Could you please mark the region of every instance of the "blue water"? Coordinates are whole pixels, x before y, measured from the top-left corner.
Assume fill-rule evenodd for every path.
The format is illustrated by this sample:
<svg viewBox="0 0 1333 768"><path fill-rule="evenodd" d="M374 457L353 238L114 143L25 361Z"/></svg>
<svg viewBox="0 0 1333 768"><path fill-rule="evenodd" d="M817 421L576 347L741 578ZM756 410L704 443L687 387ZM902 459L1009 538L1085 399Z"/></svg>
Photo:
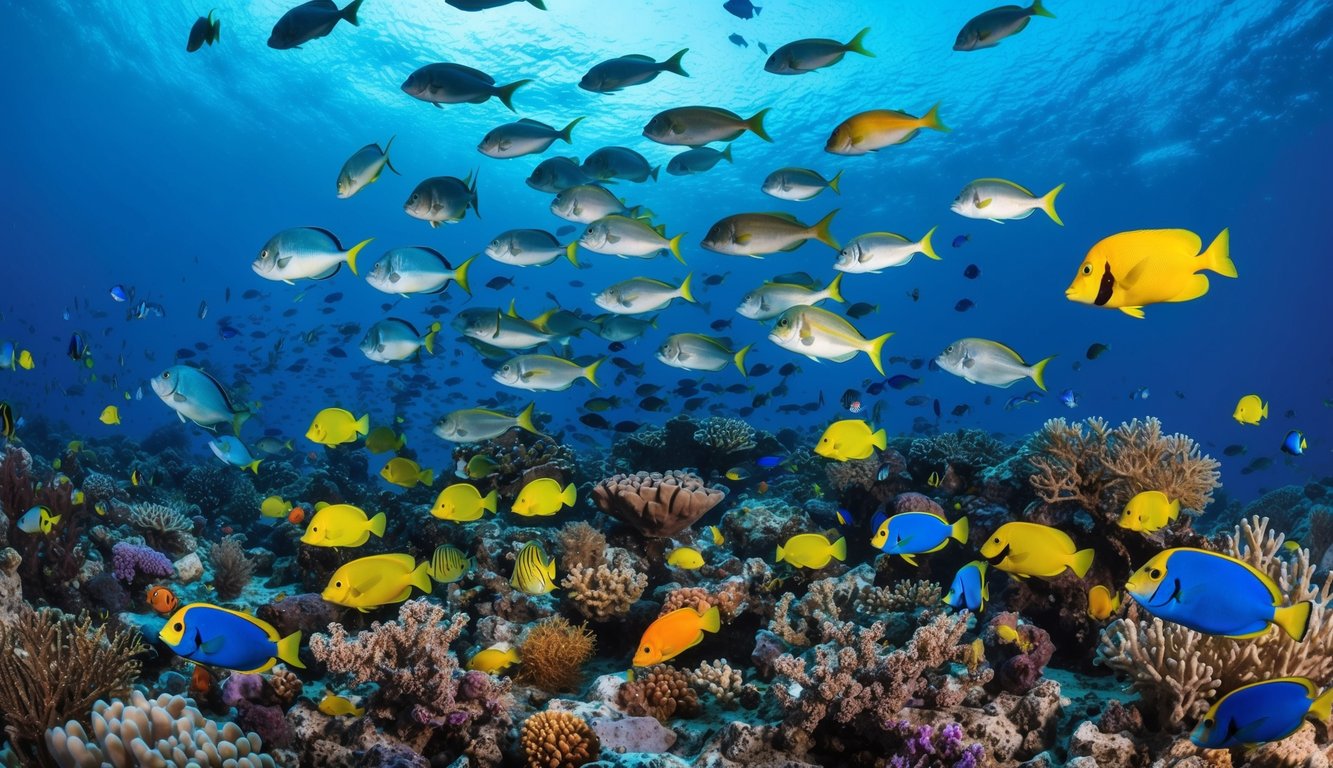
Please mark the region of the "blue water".
<svg viewBox="0 0 1333 768"><path fill-rule="evenodd" d="M993 50L952 52L956 29L993 2L777 2L751 21L736 19L714 2L634 3L551 0L545 13L523 4L467 15L434 0L365 0L359 28L343 25L300 50L272 51L264 43L288 0L216 1L223 34L219 45L187 55L185 35L208 3L5 2L0 58L5 77L2 338L33 351L36 370L0 373L0 395L22 416L64 422L70 437L122 433L138 439L176 420L146 385L183 348L208 345L194 360L263 408L251 439L266 429L299 439L317 409L338 404L386 423L396 414L425 465L443 465L450 449L429 431L440 414L482 403L521 408L527 393L502 391L474 352L446 334L440 355L397 368L368 362L335 325L372 323L389 313L425 327L428 307L516 305L529 318L549 308L548 290L565 306L595 313L590 293L625 277L730 274L700 296L710 310L675 303L655 330L620 355L646 365L646 375L603 385L535 395L540 411L609 447L613 434L576 423L587 397L615 394L627 404L607 417L655 424L671 414L638 412L633 388L644 381L672 387L682 376L735 385L737 371L693 375L658 364L652 353L669 331L708 331L709 321L732 317L735 342L756 344L750 363L800 363L789 390L748 417L760 429L806 423L813 429L842 414L837 398L876 376L866 358L817 365L772 345L762 327L732 312L741 295L776 274L804 269L826 283L835 254L819 243L757 261L708 253L697 244L716 218L741 211L787 210L809 223L839 206L833 230L841 241L878 229L917 237L936 225L940 263L922 258L880 275L847 275L844 295L881 306L856 324L867 336L896 331L884 354L929 359L960 336L1004 341L1031 360L1058 353L1047 376L1052 394L1038 405L1006 412L1003 400L1030 387L992 390L922 368L920 386L884 395L883 427L905 433L931 409L902 404L913 393L940 399L943 429L974 427L1018 436L1054 416L1122 419L1149 414L1201 440L1213 455L1238 442L1249 452L1222 464L1226 488L1238 495L1332 473L1333 414L1327 169L1332 167L1333 8L1320 1L1050 2L1057 19L1040 19ZM326 226L348 244L375 237L361 261L367 267L389 247L429 244L457 264L506 228L563 226L524 179L541 158L626 144L663 166L674 152L639 135L653 113L689 103L724 107L745 115L770 107L771 145L747 134L734 143L735 162L700 176L614 186L617 192L654 210L671 233L685 231L687 269L672 260L621 260L589 254L584 272L563 261L522 271L479 258L470 302L453 286L444 297L389 298L345 270L332 279L289 286L259 279L249 265L270 235L290 226ZM1193 302L1149 307L1145 320L1066 301L1062 293L1089 247L1116 231L1159 227L1190 228L1207 241L1228 226L1240 279L1213 278L1209 295ZM398 90L408 73L432 61L464 62L506 81L535 78L514 97L520 115L559 125L584 114L571 149L561 143L542 156L494 161L474 148L485 132L516 117L496 101L434 108ZM893 108L919 115L937 101L950 133L925 132L912 141L865 157L836 158L822 149L832 127L862 109ZM1001 176L1042 192L1063 181L1062 229L1041 215L1001 225L961 218L947 207L964 183ZM434 230L402 213L402 202L421 178L480 171L480 216ZM851 55L831 69L794 78L767 74L759 48L814 34L847 40L864 25L873 59ZM600 60L637 51L661 60L683 46L687 72L607 96L577 89L581 74ZM784 204L759 191L765 174L785 164L844 172L842 195ZM349 201L334 198L337 170L358 147L392 137L397 169ZM107 290L118 283L165 307L166 317L128 321ZM1254 391L1271 403L1272 418L1256 428L1229 417L1238 397ZM70 333L85 335L96 366L87 370L64 356ZM1293 427L1307 433L1308 454L1287 460L1277 446ZM799 418L774 411L779 404L814 402L822 392L826 406ZM121 405L123 426L104 427L96 417L107 404ZM729 411L751 404L749 392L714 398ZM1261 455L1277 459L1267 470L1241 476L1244 464ZM576 355L603 354L605 342L580 338ZM1054 396L1071 386L1082 399L1071 411ZM1098 361L1083 359L1092 341L1112 346ZM748 381L761 393L778 383L772 373ZM502 274L516 281L497 292L482 286ZM206 457L204 431L181 425ZM277 366L266 365L277 340L286 339ZM953 310L961 297L976 301L965 314ZM223 320L242 334L219 339ZM975 262L980 279L961 276ZM142 385L143 401L124 400Z"/></svg>

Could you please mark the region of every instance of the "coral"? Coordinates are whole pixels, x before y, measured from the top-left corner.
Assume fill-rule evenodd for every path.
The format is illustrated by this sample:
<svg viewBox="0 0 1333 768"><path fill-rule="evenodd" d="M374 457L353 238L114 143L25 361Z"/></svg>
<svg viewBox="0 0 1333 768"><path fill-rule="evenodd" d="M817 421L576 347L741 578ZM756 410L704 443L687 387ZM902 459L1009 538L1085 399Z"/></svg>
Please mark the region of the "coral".
<svg viewBox="0 0 1333 768"><path fill-rule="evenodd" d="M568 523L559 530L557 537L560 560L565 569L572 571L576 569L593 569L603 562L607 547L607 539L602 533L585 522L580 521Z"/></svg>
<svg viewBox="0 0 1333 768"><path fill-rule="evenodd" d="M742 672L730 666L725 658L712 662L704 661L698 668L687 673L691 684L697 692L711 694L724 709L734 708L744 683Z"/></svg>
<svg viewBox="0 0 1333 768"><path fill-rule="evenodd" d="M1254 518L1243 520L1225 540L1222 552L1244 560L1273 579L1290 602L1313 601L1306 639L1298 643L1277 628L1249 641L1206 635L1156 617L1143 620L1137 605L1130 605L1126 617L1112 622L1103 630L1096 660L1131 679L1131 688L1141 696L1140 705L1158 730L1173 731L1190 724L1206 710L1215 695L1264 678L1299 676L1322 681L1333 675L1333 605L1333 574L1327 574L1321 583L1315 583L1315 568L1308 549L1298 549L1293 556L1284 555L1285 536L1268 529L1268 520Z"/></svg>
<svg viewBox="0 0 1333 768"><path fill-rule="evenodd" d="M1322 561L1326 554L1333 545L1333 510L1325 506L1313 506L1310 511L1308 517L1309 522L1306 543L1312 555L1312 560L1317 563Z"/></svg>
<svg viewBox="0 0 1333 768"><path fill-rule="evenodd" d="M828 463L825 468L826 477L830 488L839 498L851 503L863 500L863 505L883 503L893 496L896 491L896 483L880 483L877 478L881 465L888 463L890 467L889 476L894 477L907 466L899 453L890 450L884 452L885 458L871 458ZM857 499L861 495L865 499Z"/></svg>
<svg viewBox="0 0 1333 768"><path fill-rule="evenodd" d="M739 577L732 577L714 585L711 589L702 587L684 587L671 590L664 599L659 616L684 607L690 607L702 612L713 606L717 606L723 622L729 622L739 615L744 608L748 596L744 580Z"/></svg>
<svg viewBox="0 0 1333 768"><path fill-rule="evenodd" d="M103 501L109 501L120 498L124 495L114 478L101 472L88 471L79 487L84 493L88 503L93 504Z"/></svg>
<svg viewBox="0 0 1333 768"><path fill-rule="evenodd" d="M213 583L218 597L224 600L231 600L238 597L251 580L254 566L237 537L226 537L214 545L209 552L209 559L213 572Z"/></svg>
<svg viewBox="0 0 1333 768"><path fill-rule="evenodd" d="M46 731L46 743L57 765L63 768L95 768L106 765L123 766L185 765L215 768L273 768L276 764L271 756L263 753L262 739L254 733L245 733L236 724L228 722L221 725L207 718L184 697L163 694L150 701L140 690L134 689L127 700L99 701L92 707L91 730L74 720Z"/></svg>
<svg viewBox="0 0 1333 768"><path fill-rule="evenodd" d="M688 718L699 714L699 704L697 694L690 684L690 678L682 671L670 666L655 666L633 681L621 686L617 694L617 705L624 711L633 716L650 716L664 722L677 717Z"/></svg>
<svg viewBox="0 0 1333 768"><path fill-rule="evenodd" d="M119 541L112 548L112 571L116 578L131 584L141 577L150 579L171 577L175 572L170 559L149 547Z"/></svg>
<svg viewBox="0 0 1333 768"><path fill-rule="evenodd" d="M20 612L13 623L0 623L0 709L8 725L9 734L21 752L40 747L42 737L46 730L73 718L85 718L98 698L125 694L141 668L135 657L146 649L136 632L109 630L105 625L94 629L90 617L73 618L51 609Z"/></svg>
<svg viewBox="0 0 1333 768"><path fill-rule="evenodd" d="M583 719L571 713L556 711L544 711L534 715L525 722L522 730L521 743L529 768L578 768L596 759L601 748L598 736Z"/></svg>
<svg viewBox="0 0 1333 768"><path fill-rule="evenodd" d="M647 587L648 577L626 564L613 566L602 563L594 567L568 567L567 575L561 582L561 587L566 590L565 598L573 604L575 610L584 617L596 621L606 621L626 615Z"/></svg>
<svg viewBox="0 0 1333 768"><path fill-rule="evenodd" d="M879 594L873 586L874 572L871 564L863 564L839 576L822 579L810 584L805 595L798 600L793 593L783 593L775 607L769 629L790 645L802 647L810 645L810 639L824 622L837 622L847 617L846 609L854 608L858 599L868 595L877 600Z"/></svg>
<svg viewBox="0 0 1333 768"><path fill-rule="evenodd" d="M906 611L937 605L941 602L942 588L940 584L926 580L903 580L890 586L876 587L868 585L862 586L855 595L853 606L857 613L868 615Z"/></svg>
<svg viewBox="0 0 1333 768"><path fill-rule="evenodd" d="M21 579L18 574L19 569L22 563L22 557L14 548L2 548L0 552L0 624L12 621L29 608L23 599Z"/></svg>
<svg viewBox="0 0 1333 768"><path fill-rule="evenodd" d="M175 558L195 551L198 543L192 533L194 526L193 521L179 510L169 506L153 503L136 504L130 509L129 524L144 536L146 542L155 549L169 553Z"/></svg>
<svg viewBox="0 0 1333 768"><path fill-rule="evenodd" d="M885 731L899 741L898 746L890 749L889 768L976 768L986 764L985 749L981 744L965 742L963 728L955 722L937 729L929 725L915 725L905 720L895 719L886 724Z"/></svg>
<svg viewBox="0 0 1333 768"><path fill-rule="evenodd" d="M532 628L520 648L522 666L519 677L522 681L531 683L547 691L555 693L575 690L581 680L583 666L592 655L595 648L595 638L585 625L574 626L562 617L557 616L543 621Z"/></svg>
<svg viewBox="0 0 1333 768"><path fill-rule="evenodd" d="M723 488L706 486L702 478L686 472L669 471L665 473L639 472L633 475L618 474L601 481L593 488L592 497L599 509L632 525L644 535L651 537L670 537L684 530L718 504L727 493Z"/></svg>
<svg viewBox="0 0 1333 768"><path fill-rule="evenodd" d="M701 445L722 453L736 453L752 449L756 446L755 439L756 434L754 429L744 421L725 417L710 417L701 422L694 434L694 440Z"/></svg>
<svg viewBox="0 0 1333 768"><path fill-rule="evenodd" d="M238 520L252 519L262 500L247 474L238 472L228 466L199 465L190 469L180 483L187 503L195 505L212 520L220 516Z"/></svg>
<svg viewBox="0 0 1333 768"><path fill-rule="evenodd" d="M303 683L299 677L281 664L273 668L270 681L275 697L284 706L290 706L301 694L303 690Z"/></svg>
<svg viewBox="0 0 1333 768"><path fill-rule="evenodd" d="M537 436L522 430L512 430L494 439L475 444L460 444L453 452L454 461L465 464L475 456L484 455L496 465L491 474L474 482L484 493L493 488L505 499L514 499L525 484L539 478L552 478L564 485L569 480L577 465L576 456L570 448L549 438Z"/></svg>
<svg viewBox="0 0 1333 768"><path fill-rule="evenodd" d="M1268 492L1245 505L1241 514L1241 519L1254 517L1267 518L1274 527L1286 531L1293 531L1301 515L1306 499L1302 487L1294 485L1288 485Z"/></svg>
<svg viewBox="0 0 1333 768"><path fill-rule="evenodd" d="M1033 688L1041 679L1044 668L1050 661L1056 648L1045 629L1029 623L1019 623L1017 613L1001 613L991 618L982 634L986 642L987 658L996 672L996 680L1001 689L1008 692L1022 694ZM1002 640L998 629L1003 626L1013 630L1017 639L1013 643Z"/></svg>

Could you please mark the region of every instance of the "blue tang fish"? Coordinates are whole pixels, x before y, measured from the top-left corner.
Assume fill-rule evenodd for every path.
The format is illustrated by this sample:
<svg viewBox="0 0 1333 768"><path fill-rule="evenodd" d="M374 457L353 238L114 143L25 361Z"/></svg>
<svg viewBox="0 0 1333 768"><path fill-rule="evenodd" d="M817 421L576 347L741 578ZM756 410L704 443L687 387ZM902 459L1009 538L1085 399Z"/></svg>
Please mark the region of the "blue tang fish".
<svg viewBox="0 0 1333 768"><path fill-rule="evenodd" d="M1333 687L1321 694L1310 680L1300 677L1286 677L1248 684L1230 692L1215 702L1192 732L1190 738L1195 745L1206 748L1219 749L1241 746L1249 747L1261 743L1280 740L1294 733L1309 714L1328 723L1333 705Z"/></svg>
<svg viewBox="0 0 1333 768"><path fill-rule="evenodd" d="M1256 637L1266 632L1270 624L1276 625L1299 643L1306 635L1312 606L1309 600L1283 607L1284 598L1271 578L1243 561L1215 552L1191 548L1175 548L1162 551L1132 575L1125 589L1152 614L1203 633L1241 639Z"/></svg>
<svg viewBox="0 0 1333 768"><path fill-rule="evenodd" d="M1281 447L1282 451L1291 455L1302 455L1308 445L1303 433L1298 430L1293 430L1288 432L1283 441Z"/></svg>
<svg viewBox="0 0 1333 768"><path fill-rule="evenodd" d="M963 517L951 524L941 516L928 512L904 512L885 518L881 515L876 516L875 532L871 540L871 545L891 555L901 556L908 564L917 565L913 555L938 551L947 545L951 538L966 544L969 530L967 518Z"/></svg>
<svg viewBox="0 0 1333 768"><path fill-rule="evenodd" d="M983 560L974 560L961 567L955 575L948 593L943 598L944 603L953 607L965 608L973 612L984 611L986 602L990 599L986 578L987 562Z"/></svg>
<svg viewBox="0 0 1333 768"><path fill-rule="evenodd" d="M273 626L250 615L206 603L191 603L177 610L168 620L158 637L177 654L196 662L244 673L259 673L268 670L280 660L294 667L305 668L299 657L301 631L282 638Z"/></svg>

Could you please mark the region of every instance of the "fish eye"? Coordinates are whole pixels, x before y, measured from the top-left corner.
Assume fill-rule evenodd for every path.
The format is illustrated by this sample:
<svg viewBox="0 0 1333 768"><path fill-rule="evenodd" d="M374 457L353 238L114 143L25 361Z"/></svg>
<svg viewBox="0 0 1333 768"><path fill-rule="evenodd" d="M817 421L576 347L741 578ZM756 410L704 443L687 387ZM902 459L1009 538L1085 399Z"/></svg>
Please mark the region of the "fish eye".
<svg viewBox="0 0 1333 768"><path fill-rule="evenodd" d="M1207 718L1203 721L1203 725L1207 728L1211 728L1215 725L1215 721L1211 718Z"/></svg>
<svg viewBox="0 0 1333 768"><path fill-rule="evenodd" d="M1000 544L1001 540L998 536L993 539L993 542L998 544L999 542Z"/></svg>
<svg viewBox="0 0 1333 768"><path fill-rule="evenodd" d="M173 625L173 630L178 632L183 631L183 624L180 622L178 622Z"/></svg>
<svg viewBox="0 0 1333 768"><path fill-rule="evenodd" d="M411 203L416 203L419 197L417 193L413 193L409 201Z"/></svg>
<svg viewBox="0 0 1333 768"><path fill-rule="evenodd" d="M1152 579L1156 580L1161 578L1162 574L1162 570L1154 568L1149 571L1149 575Z"/></svg>
<svg viewBox="0 0 1333 768"><path fill-rule="evenodd" d="M1089 264L1085 264L1081 270L1083 275L1090 275L1092 272L1092 266Z"/></svg>
<svg viewBox="0 0 1333 768"><path fill-rule="evenodd" d="M336 589L341 587L341 581L336 581L334 585Z"/></svg>
<svg viewBox="0 0 1333 768"><path fill-rule="evenodd" d="M170 379L171 375L170 371L164 371L162 375L163 380L164 379Z"/></svg>

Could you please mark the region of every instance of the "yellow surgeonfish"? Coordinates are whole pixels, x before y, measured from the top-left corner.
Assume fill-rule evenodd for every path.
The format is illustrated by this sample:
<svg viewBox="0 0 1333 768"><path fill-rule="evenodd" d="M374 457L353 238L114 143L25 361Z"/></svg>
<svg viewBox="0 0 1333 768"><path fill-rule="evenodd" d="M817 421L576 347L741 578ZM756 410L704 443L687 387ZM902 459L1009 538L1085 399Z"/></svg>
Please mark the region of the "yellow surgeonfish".
<svg viewBox="0 0 1333 768"><path fill-rule="evenodd" d="M273 518L286 518L293 506L291 502L287 501L276 495L272 495L265 498L261 503L260 511L262 517Z"/></svg>
<svg viewBox="0 0 1333 768"><path fill-rule="evenodd" d="M1201 240L1197 234L1184 229L1161 229L1124 232L1103 239L1090 250L1066 292L1067 299L1076 302L1117 309L1136 318L1143 318L1143 307L1150 304L1189 301L1205 295L1209 288L1209 278L1199 273L1205 270L1233 279L1239 275L1229 253L1229 230L1224 229L1207 249L1200 253Z"/></svg>
<svg viewBox="0 0 1333 768"><path fill-rule="evenodd" d="M709 526L709 530L711 535L713 544L716 546L721 546L725 540L723 535L719 528L715 526Z"/></svg>
<svg viewBox="0 0 1333 768"><path fill-rule="evenodd" d="M497 508L497 493L493 489L484 498L474 485L463 483L448 486L441 491L430 511L433 516L440 519L458 522L471 522L482 518L484 513L488 511L494 514Z"/></svg>
<svg viewBox="0 0 1333 768"><path fill-rule="evenodd" d="M398 450L406 446L406 435L396 435L392 429L384 426L373 428L368 434L364 443L367 450L374 454L380 454Z"/></svg>
<svg viewBox="0 0 1333 768"><path fill-rule="evenodd" d="M333 573L321 596L326 601L365 612L378 607L407 600L413 587L430 594L433 587L429 574L430 563L424 561L418 564L410 554L380 554L361 558L344 564Z"/></svg>
<svg viewBox="0 0 1333 768"><path fill-rule="evenodd" d="M667 556L666 560L669 565L686 570L694 570L702 567L705 563L703 556L698 550L692 547L678 547Z"/></svg>
<svg viewBox="0 0 1333 768"><path fill-rule="evenodd" d="M22 350L19 355L18 364L21 369L26 370L33 370L35 367L35 362L30 351L26 350Z"/></svg>
<svg viewBox="0 0 1333 768"><path fill-rule="evenodd" d="M368 435L369 429L369 415L364 415L358 419L349 411L338 408L326 408L316 414L306 434L307 439L320 445L333 446L353 442L360 436Z"/></svg>
<svg viewBox="0 0 1333 768"><path fill-rule="evenodd" d="M1095 585L1088 593L1088 616L1098 621L1104 621L1119 610L1121 603L1120 594L1112 594L1109 588L1103 585Z"/></svg>
<svg viewBox="0 0 1333 768"><path fill-rule="evenodd" d="M1000 624L996 629L997 637L1003 642L1017 646L1021 652L1026 653L1032 649L1033 645L1030 640L1025 640L1015 627L1007 624Z"/></svg>
<svg viewBox="0 0 1333 768"><path fill-rule="evenodd" d="M110 405L103 409L98 419L105 425L118 425L121 423L118 406Z"/></svg>
<svg viewBox="0 0 1333 768"><path fill-rule="evenodd" d="M839 461L844 461L869 458L875 448L882 450L886 447L886 432L882 429L872 432L870 426L863 420L840 420L830 425L825 431L814 449L815 454Z"/></svg>
<svg viewBox="0 0 1333 768"><path fill-rule="evenodd" d="M1263 402L1260 396L1256 394L1249 394L1240 398L1233 413L1233 418L1239 423L1249 425L1257 425L1268 416L1269 405Z"/></svg>
<svg viewBox="0 0 1333 768"><path fill-rule="evenodd" d="M805 533L792 536L783 544L777 546L775 562L786 562L795 567L815 569L823 568L832 560L844 561L846 557L846 539L842 536L832 543L824 535L815 533Z"/></svg>
<svg viewBox="0 0 1333 768"><path fill-rule="evenodd" d="M344 716L361 717L365 711L363 707L358 707L345 697L330 694L325 695L321 700L318 706L319 711L331 717Z"/></svg>
<svg viewBox="0 0 1333 768"><path fill-rule="evenodd" d="M395 457L385 464L380 473L381 477L391 484L410 489L419 484L429 487L434 483L434 471L429 469L423 469L415 462L409 459L401 457Z"/></svg>
<svg viewBox="0 0 1333 768"><path fill-rule="evenodd" d="M479 671L489 674L496 674L521 661L518 651L506 642L500 642L476 653L467 663L466 670Z"/></svg>
<svg viewBox="0 0 1333 768"><path fill-rule="evenodd" d="M571 483L561 489L559 482L551 478L540 478L530 482L521 489L511 509L514 513L523 516L553 516L565 506L573 507L577 499L575 486Z"/></svg>
<svg viewBox="0 0 1333 768"><path fill-rule="evenodd" d="M1094 553L1092 549L1077 550L1074 541L1061 530L1040 524L1024 522L1008 522L997 529L981 548L980 554L1001 570L1022 578L1034 576L1045 579L1053 579L1069 568L1080 578L1084 577L1093 562Z"/></svg>
<svg viewBox="0 0 1333 768"><path fill-rule="evenodd" d="M385 514L381 512L368 519L365 512L359 508L349 504L325 505L317 510L299 541L305 544L324 547L358 547L366 543L371 535L382 537L385 531L386 519Z"/></svg>
<svg viewBox="0 0 1333 768"><path fill-rule="evenodd" d="M548 559L540 544L533 540L524 545L517 555L513 572L510 582L513 587L529 595L540 595L549 593L556 588L556 563L554 558Z"/></svg>
<svg viewBox="0 0 1333 768"><path fill-rule="evenodd" d="M1135 495L1126 505L1121 516L1117 522L1120 527L1130 530L1146 533L1155 532L1178 518L1180 509L1179 500L1172 500L1160 491L1150 490Z"/></svg>

